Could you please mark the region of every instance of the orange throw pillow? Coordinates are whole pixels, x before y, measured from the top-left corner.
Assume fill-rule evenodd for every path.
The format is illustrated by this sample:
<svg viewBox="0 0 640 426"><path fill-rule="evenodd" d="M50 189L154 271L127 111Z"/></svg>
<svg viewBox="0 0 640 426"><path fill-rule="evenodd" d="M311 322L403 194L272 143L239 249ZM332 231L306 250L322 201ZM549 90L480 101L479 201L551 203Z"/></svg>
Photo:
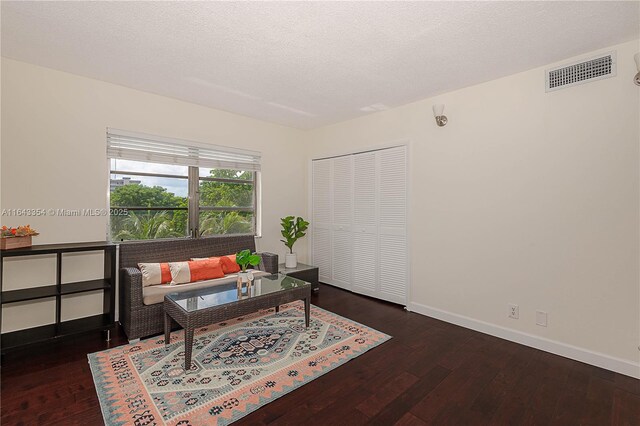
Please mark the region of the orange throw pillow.
<svg viewBox="0 0 640 426"><path fill-rule="evenodd" d="M191 261L199 261L207 259L217 259L221 262L222 270L225 275L240 272L241 268L236 262L236 255L234 254L219 257L199 258L192 258Z"/></svg>
<svg viewBox="0 0 640 426"><path fill-rule="evenodd" d="M191 281L197 281L211 279L220 278L224 276L220 259L211 258L204 261L189 261L189 267L191 274Z"/></svg>
<svg viewBox="0 0 640 426"><path fill-rule="evenodd" d="M210 259L182 262L174 262L169 264L171 270L172 280L171 284L181 284L205 280L225 277L222 269L220 259L216 258L208 258Z"/></svg>
<svg viewBox="0 0 640 426"><path fill-rule="evenodd" d="M230 274L240 272L241 268L236 262L236 254L231 254L233 255L228 255L220 257L220 260L222 264L222 269L225 274Z"/></svg>

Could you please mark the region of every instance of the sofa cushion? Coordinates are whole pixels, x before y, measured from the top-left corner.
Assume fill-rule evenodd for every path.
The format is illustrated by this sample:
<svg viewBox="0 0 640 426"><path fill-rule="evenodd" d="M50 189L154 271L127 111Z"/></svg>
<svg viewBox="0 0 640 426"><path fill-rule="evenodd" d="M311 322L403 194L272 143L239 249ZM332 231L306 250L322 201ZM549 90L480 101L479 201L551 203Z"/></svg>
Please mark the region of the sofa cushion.
<svg viewBox="0 0 640 426"><path fill-rule="evenodd" d="M168 263L139 263L138 266L142 274L142 283L143 287L162 284L170 283L172 279L170 268Z"/></svg>
<svg viewBox="0 0 640 426"><path fill-rule="evenodd" d="M146 287L143 288L143 301L144 305L151 305L163 302L165 294L176 292L180 292L200 289L222 284L233 282L237 281L237 274L230 274L220 278L178 285L158 285ZM267 272L256 270L252 270L254 277L257 278L271 274Z"/></svg>
<svg viewBox="0 0 640 426"><path fill-rule="evenodd" d="M221 263L219 258L209 258L201 260L180 262L173 262L169 263L172 279L170 284L182 284L199 281L220 278L224 277Z"/></svg>

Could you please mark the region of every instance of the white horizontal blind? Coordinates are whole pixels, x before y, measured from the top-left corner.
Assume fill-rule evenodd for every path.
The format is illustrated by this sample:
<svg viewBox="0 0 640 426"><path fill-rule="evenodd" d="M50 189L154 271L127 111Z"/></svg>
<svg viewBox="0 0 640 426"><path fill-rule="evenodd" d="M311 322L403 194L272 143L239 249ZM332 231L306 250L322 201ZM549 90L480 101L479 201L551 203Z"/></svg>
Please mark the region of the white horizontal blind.
<svg viewBox="0 0 640 426"><path fill-rule="evenodd" d="M260 171L261 153L259 152L215 145L206 144L132 132L117 129L107 128L107 157L111 158L167 164L177 164L187 166L252 171Z"/></svg>

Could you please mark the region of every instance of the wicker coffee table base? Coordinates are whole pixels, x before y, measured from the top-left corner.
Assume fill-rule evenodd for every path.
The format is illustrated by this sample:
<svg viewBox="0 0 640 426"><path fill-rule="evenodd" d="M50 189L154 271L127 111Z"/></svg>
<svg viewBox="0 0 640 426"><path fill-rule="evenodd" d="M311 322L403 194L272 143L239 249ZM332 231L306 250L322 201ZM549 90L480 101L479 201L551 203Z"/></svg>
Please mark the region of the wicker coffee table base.
<svg viewBox="0 0 640 426"><path fill-rule="evenodd" d="M277 313L280 305L300 300L304 301L305 309L305 326L309 328L310 314L311 285L307 285L303 287L280 291L275 293L260 296L252 297L235 302L189 312L186 311L166 296L164 300L164 331L165 345L169 345L172 319L185 330L185 373L191 369L194 329L249 314L262 309L274 308Z"/></svg>

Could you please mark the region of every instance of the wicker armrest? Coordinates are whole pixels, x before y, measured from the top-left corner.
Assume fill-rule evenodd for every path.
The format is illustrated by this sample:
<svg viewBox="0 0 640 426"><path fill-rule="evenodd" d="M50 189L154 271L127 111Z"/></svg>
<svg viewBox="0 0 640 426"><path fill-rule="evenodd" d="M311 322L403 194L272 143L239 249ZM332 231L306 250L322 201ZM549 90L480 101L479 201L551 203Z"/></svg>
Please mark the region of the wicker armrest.
<svg viewBox="0 0 640 426"><path fill-rule="evenodd" d="M121 268L121 281L122 299L125 305L125 309L130 308L129 309L138 307L143 305L142 278L142 273L138 268L128 267L126 268Z"/></svg>
<svg viewBox="0 0 640 426"><path fill-rule="evenodd" d="M261 257L261 261L259 267L260 270L274 274L278 272L278 255L273 253L265 252L258 253Z"/></svg>

